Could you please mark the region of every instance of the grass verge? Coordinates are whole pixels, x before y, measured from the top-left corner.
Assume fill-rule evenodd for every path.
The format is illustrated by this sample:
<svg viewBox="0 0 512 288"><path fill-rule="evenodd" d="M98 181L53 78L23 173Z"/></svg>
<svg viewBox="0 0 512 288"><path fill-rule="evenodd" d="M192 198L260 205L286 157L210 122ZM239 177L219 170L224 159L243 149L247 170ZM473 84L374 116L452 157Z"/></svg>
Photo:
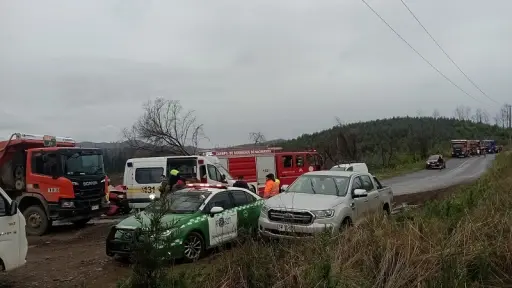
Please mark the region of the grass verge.
<svg viewBox="0 0 512 288"><path fill-rule="evenodd" d="M382 180L414 172L419 171L425 169L425 161L422 161L418 162L410 163L398 165L392 168L384 168L376 170L372 172L378 179Z"/></svg>
<svg viewBox="0 0 512 288"><path fill-rule="evenodd" d="M463 186L447 199L430 201L422 208L394 218L370 217L363 223L342 234L333 235L320 235L314 239L272 242L250 241L219 255L214 264L206 269L202 266L183 269L178 273L173 273L174 284L179 283L179 287L221 287L225 288L252 287L405 287L512 287L512 219L510 209L512 205L512 155L504 153L498 156L492 168L481 178L473 184Z"/></svg>

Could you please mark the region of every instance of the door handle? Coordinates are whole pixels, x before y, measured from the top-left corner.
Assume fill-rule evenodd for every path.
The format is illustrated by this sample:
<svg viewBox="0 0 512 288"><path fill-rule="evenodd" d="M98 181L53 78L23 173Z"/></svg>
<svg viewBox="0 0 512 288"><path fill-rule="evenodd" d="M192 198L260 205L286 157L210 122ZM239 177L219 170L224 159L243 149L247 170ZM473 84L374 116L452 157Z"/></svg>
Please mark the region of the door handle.
<svg viewBox="0 0 512 288"><path fill-rule="evenodd" d="M364 199L364 202L368 202L367 198L365 201Z"/></svg>
<svg viewBox="0 0 512 288"><path fill-rule="evenodd" d="M350 202L350 207L353 209L355 209L355 204L353 201L351 204Z"/></svg>

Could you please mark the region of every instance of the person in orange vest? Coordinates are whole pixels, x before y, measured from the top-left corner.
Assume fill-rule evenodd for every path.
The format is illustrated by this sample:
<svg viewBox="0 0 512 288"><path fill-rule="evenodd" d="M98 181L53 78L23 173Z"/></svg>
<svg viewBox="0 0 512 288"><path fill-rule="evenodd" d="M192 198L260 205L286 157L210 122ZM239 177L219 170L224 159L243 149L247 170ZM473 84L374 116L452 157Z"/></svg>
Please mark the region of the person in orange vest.
<svg viewBox="0 0 512 288"><path fill-rule="evenodd" d="M263 198L269 198L274 195L273 194L275 181L274 180L274 175L271 173L266 175L266 181L264 190L263 194Z"/></svg>

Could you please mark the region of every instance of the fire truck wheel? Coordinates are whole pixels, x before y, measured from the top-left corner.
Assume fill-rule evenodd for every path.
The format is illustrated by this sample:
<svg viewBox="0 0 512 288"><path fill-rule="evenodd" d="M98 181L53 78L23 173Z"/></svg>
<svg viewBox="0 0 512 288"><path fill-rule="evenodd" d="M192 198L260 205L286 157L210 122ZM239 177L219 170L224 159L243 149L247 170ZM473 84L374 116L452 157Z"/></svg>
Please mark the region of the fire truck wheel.
<svg viewBox="0 0 512 288"><path fill-rule="evenodd" d="M82 219L75 221L71 222L76 226L79 227L83 227L92 219L90 218L84 218L86 219Z"/></svg>
<svg viewBox="0 0 512 288"><path fill-rule="evenodd" d="M40 236L46 233L51 225L49 220L47 217L45 212L42 207L38 206L30 206L22 212L26 220L26 231L27 235L34 236Z"/></svg>

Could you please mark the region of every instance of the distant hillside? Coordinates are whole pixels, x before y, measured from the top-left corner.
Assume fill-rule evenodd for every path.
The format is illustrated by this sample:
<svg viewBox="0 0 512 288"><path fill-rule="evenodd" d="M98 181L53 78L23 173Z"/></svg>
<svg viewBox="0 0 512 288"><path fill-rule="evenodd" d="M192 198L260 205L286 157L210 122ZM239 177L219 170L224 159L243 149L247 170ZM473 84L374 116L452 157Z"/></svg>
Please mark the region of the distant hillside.
<svg viewBox="0 0 512 288"><path fill-rule="evenodd" d="M229 148L246 148L278 146L288 151L298 151L306 149L316 149L326 161L327 165L349 161L364 161L372 168L392 167L425 159L431 153L443 152L449 153L451 139L494 139L503 144L508 143L508 131L498 126L446 118L416 117L394 117L394 118L355 123L344 125L338 125L322 131L311 134L305 134L290 140L279 139L256 144L246 144L233 146ZM134 157L157 156L162 153L152 153L145 151L135 151L126 142L114 143L103 143L81 142L81 147L93 147L105 149L105 165L108 172L118 172L123 171L126 160Z"/></svg>
<svg viewBox="0 0 512 288"><path fill-rule="evenodd" d="M287 150L301 150L307 148L315 148L330 162L353 161L364 161L370 165L377 168L384 166L393 166L423 159L431 153L443 152L448 153L451 139L494 139L503 144L507 143L509 136L507 130L497 126L469 121L462 121L451 118L411 117L394 117L394 118L355 123L335 126L329 129L311 134L305 134L294 139L275 144Z"/></svg>

